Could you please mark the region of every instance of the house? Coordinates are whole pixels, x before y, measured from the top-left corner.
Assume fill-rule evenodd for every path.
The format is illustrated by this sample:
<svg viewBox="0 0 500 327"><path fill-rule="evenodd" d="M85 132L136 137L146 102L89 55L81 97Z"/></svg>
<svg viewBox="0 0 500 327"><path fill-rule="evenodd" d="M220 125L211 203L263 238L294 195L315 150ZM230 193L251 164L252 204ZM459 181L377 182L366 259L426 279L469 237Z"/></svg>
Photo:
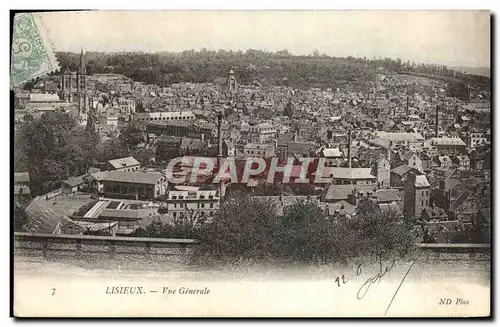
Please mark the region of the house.
<svg viewBox="0 0 500 327"><path fill-rule="evenodd" d="M334 167L338 167L342 164L343 160L344 157L342 152L337 148L323 148L320 155L326 159L325 164L327 166Z"/></svg>
<svg viewBox="0 0 500 327"><path fill-rule="evenodd" d="M418 175L414 173L409 173L407 179L405 183L404 196L404 214L408 216L419 218L421 215L423 210L430 206L430 185L425 175Z"/></svg>
<svg viewBox="0 0 500 327"><path fill-rule="evenodd" d="M244 155L248 157L257 157L262 158L269 157L273 157L275 156L275 152L274 145L270 144L254 143L249 143L244 146L243 151Z"/></svg>
<svg viewBox="0 0 500 327"><path fill-rule="evenodd" d="M287 157L287 152L288 144L293 141L295 137L295 133L283 133L285 134L280 134L278 135L276 144L277 146L277 154L281 160Z"/></svg>
<svg viewBox="0 0 500 327"><path fill-rule="evenodd" d="M30 177L28 172L15 172L14 175L14 197L15 201L32 198L31 197L31 193L29 184L30 182Z"/></svg>
<svg viewBox="0 0 500 327"><path fill-rule="evenodd" d="M156 157L158 161L164 161L175 158L180 156L180 148L182 141L182 137L162 135L156 139Z"/></svg>
<svg viewBox="0 0 500 327"><path fill-rule="evenodd" d="M420 172L414 168L405 165L401 165L391 170L390 175L390 186L393 187L403 187L407 178L408 174L411 173L419 174Z"/></svg>
<svg viewBox="0 0 500 327"><path fill-rule="evenodd" d="M397 189L380 189L373 193L373 197L379 206L382 212L394 214L398 216L402 216L402 212L403 204L402 200L400 196L400 191Z"/></svg>
<svg viewBox="0 0 500 327"><path fill-rule="evenodd" d="M412 151L409 151L402 155L402 160L405 165L413 168L420 172L423 172L422 161L416 153Z"/></svg>
<svg viewBox="0 0 500 327"><path fill-rule="evenodd" d="M181 156L188 155L197 155L195 154L201 155L207 147L206 143L199 139L183 138L181 142L181 144L179 150Z"/></svg>
<svg viewBox="0 0 500 327"><path fill-rule="evenodd" d="M404 145L410 149L415 150L419 149L423 144L424 140L423 136L419 133L395 132L376 131L374 134L375 137L383 139L389 142L390 146L399 146Z"/></svg>
<svg viewBox="0 0 500 327"><path fill-rule="evenodd" d="M227 157L231 157L235 156L236 152L236 148L233 142L232 142L228 140L224 140L222 146L222 151L223 156Z"/></svg>
<svg viewBox="0 0 500 327"><path fill-rule="evenodd" d="M466 147L466 143L457 137L450 138L450 137L435 137L425 141L425 147L442 155L449 154L454 154L463 153Z"/></svg>
<svg viewBox="0 0 500 327"><path fill-rule="evenodd" d="M192 187L186 190L172 190L167 193L167 211L175 218L195 218L194 215L196 215L200 218L206 217L208 219L214 216L219 209L220 202L219 191L217 190L201 190L196 187Z"/></svg>
<svg viewBox="0 0 500 327"><path fill-rule="evenodd" d="M133 119L137 121L153 122L154 121L193 121L196 117L192 111L172 111L168 112L134 112Z"/></svg>
<svg viewBox="0 0 500 327"><path fill-rule="evenodd" d="M451 167L453 163L450 157L446 155L442 156L437 156L435 157L435 161L439 166L441 168L446 168Z"/></svg>
<svg viewBox="0 0 500 327"><path fill-rule="evenodd" d="M446 213L443 209L436 206L434 206L429 208L425 208L422 214L421 218L426 221L432 221L436 222L441 221L446 221L449 219L447 214Z"/></svg>
<svg viewBox="0 0 500 327"><path fill-rule="evenodd" d="M325 193L322 196L322 201L324 202L328 202L333 203L341 201L347 201L349 198L355 186L351 185L336 185L330 184L327 189Z"/></svg>
<svg viewBox="0 0 500 327"><path fill-rule="evenodd" d="M285 158L288 157L309 157L314 154L316 147L317 147L315 143L292 142L291 142L289 142L286 149L286 153Z"/></svg>
<svg viewBox="0 0 500 327"><path fill-rule="evenodd" d="M474 132L470 133L470 142L469 146L473 149L474 149L479 146L482 146L488 143L488 140L485 134L480 132Z"/></svg>
<svg viewBox="0 0 500 327"><path fill-rule="evenodd" d="M355 215L357 208L356 206L344 200L342 200L334 203L330 203L327 205L328 211L328 216L331 217L344 217L349 218Z"/></svg>
<svg viewBox="0 0 500 327"><path fill-rule="evenodd" d="M375 186L366 185L362 186L350 185L336 185L330 184L324 193L322 194L321 199L322 202L333 203L341 201L346 201L356 206L356 201L358 196L363 196L375 193Z"/></svg>
<svg viewBox="0 0 500 327"><path fill-rule="evenodd" d="M379 206L380 209L383 214L388 214L391 216L389 217L397 218L401 218L404 216L403 215L400 204L393 202L389 203L380 203Z"/></svg>
<svg viewBox="0 0 500 327"><path fill-rule="evenodd" d="M32 233L55 234L71 234L82 235L85 231L85 229L66 215L61 215L58 211L51 208L49 203L41 199L36 199L30 203L26 209L26 211L28 218L28 222L26 226L26 231Z"/></svg>
<svg viewBox="0 0 500 327"><path fill-rule="evenodd" d="M330 178L332 185L356 185L360 186L367 185L371 186L377 184L377 177L371 175L371 168L360 168L338 167L324 167L322 173L322 178ZM315 175L315 173L312 174Z"/></svg>
<svg viewBox="0 0 500 327"><path fill-rule="evenodd" d="M62 181L62 193L65 194L70 194L75 193L82 189L84 186L84 177L87 175L80 175L82 176L75 177L71 177L64 181Z"/></svg>
<svg viewBox="0 0 500 327"><path fill-rule="evenodd" d="M259 123L261 124L251 125L249 126L249 130L248 132L250 141L256 143L264 143L272 139L275 139L277 135L277 131L274 127L274 126L268 123Z"/></svg>
<svg viewBox="0 0 500 327"><path fill-rule="evenodd" d="M453 157L452 162L457 165L459 170L469 170L470 168L470 160L468 156L464 154L462 155L458 155Z"/></svg>
<svg viewBox="0 0 500 327"><path fill-rule="evenodd" d="M117 198L137 199L144 200L152 200L166 193L167 181L165 176L158 172L124 171L103 171L87 175L83 180L88 184L90 188L106 197Z"/></svg>
<svg viewBox="0 0 500 327"><path fill-rule="evenodd" d="M401 199L399 195L399 190L395 189L380 189L375 192L375 195L377 203L381 204L388 203L396 203L401 201Z"/></svg>
<svg viewBox="0 0 500 327"><path fill-rule="evenodd" d="M120 158L111 160L108 161L108 169L118 171L129 171L127 172L135 171L139 170L141 166L139 161L138 161L133 157L129 156L131 157Z"/></svg>
<svg viewBox="0 0 500 327"><path fill-rule="evenodd" d="M464 191L456 200L452 202L448 210L449 219L458 220L464 223L472 223L476 216L480 214L481 207L480 206L480 202L477 196L472 193L468 191Z"/></svg>
<svg viewBox="0 0 500 327"><path fill-rule="evenodd" d="M100 223L117 224L113 232L117 235L128 235L134 232L138 228L141 221L158 215L156 208L149 208L144 204L125 204L119 201L110 201L100 213L97 219Z"/></svg>
<svg viewBox="0 0 500 327"><path fill-rule="evenodd" d="M451 205L461 194L467 190L466 185L461 179L453 177L444 177L444 176L437 180L438 186L433 189L431 197L432 202L438 207L443 209L447 212Z"/></svg>
<svg viewBox="0 0 500 327"><path fill-rule="evenodd" d="M376 163L373 164L373 173L377 178L377 185L382 188L391 186L390 185L390 176L391 168L389 160L385 157L386 156L381 155Z"/></svg>

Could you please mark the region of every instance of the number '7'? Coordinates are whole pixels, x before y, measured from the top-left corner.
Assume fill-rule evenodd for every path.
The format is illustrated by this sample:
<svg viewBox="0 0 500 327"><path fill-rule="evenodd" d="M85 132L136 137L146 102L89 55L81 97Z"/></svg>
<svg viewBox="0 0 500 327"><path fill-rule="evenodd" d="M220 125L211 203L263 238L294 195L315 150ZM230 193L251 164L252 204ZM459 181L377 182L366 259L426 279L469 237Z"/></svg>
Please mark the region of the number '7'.
<svg viewBox="0 0 500 327"><path fill-rule="evenodd" d="M53 296L55 294L56 290L54 287L52 290L53 291L52 294Z"/></svg>

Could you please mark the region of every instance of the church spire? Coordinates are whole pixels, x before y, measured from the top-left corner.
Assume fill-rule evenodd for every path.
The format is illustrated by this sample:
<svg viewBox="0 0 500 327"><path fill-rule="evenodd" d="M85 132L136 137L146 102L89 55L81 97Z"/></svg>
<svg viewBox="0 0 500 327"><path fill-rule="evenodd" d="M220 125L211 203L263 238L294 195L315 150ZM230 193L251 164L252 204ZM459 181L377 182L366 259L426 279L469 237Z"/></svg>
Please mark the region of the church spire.
<svg viewBox="0 0 500 327"><path fill-rule="evenodd" d="M86 75L86 69L85 62L83 58L83 47L81 50L79 65L78 72L82 75Z"/></svg>

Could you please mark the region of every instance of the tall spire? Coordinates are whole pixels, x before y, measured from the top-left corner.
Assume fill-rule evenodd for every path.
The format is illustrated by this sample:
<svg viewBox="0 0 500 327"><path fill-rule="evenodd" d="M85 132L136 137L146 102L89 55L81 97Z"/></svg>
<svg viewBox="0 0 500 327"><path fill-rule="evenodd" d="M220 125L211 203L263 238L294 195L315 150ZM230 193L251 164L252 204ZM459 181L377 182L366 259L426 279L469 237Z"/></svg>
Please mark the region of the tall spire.
<svg viewBox="0 0 500 327"><path fill-rule="evenodd" d="M78 72L82 75L86 75L86 68L85 63L83 57L83 47L81 50L79 65Z"/></svg>

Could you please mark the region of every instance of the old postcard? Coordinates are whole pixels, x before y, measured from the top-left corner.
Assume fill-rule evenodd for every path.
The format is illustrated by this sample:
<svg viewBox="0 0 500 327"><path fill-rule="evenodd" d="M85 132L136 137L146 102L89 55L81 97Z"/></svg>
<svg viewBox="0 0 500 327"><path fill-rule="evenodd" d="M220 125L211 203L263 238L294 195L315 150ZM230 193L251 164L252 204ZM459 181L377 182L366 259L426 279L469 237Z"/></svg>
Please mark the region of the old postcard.
<svg viewBox="0 0 500 327"><path fill-rule="evenodd" d="M14 138L13 175L13 316L19 317L489 317L491 313L491 132L490 11L324 11L103 11L19 13L12 17L11 82Z"/></svg>

